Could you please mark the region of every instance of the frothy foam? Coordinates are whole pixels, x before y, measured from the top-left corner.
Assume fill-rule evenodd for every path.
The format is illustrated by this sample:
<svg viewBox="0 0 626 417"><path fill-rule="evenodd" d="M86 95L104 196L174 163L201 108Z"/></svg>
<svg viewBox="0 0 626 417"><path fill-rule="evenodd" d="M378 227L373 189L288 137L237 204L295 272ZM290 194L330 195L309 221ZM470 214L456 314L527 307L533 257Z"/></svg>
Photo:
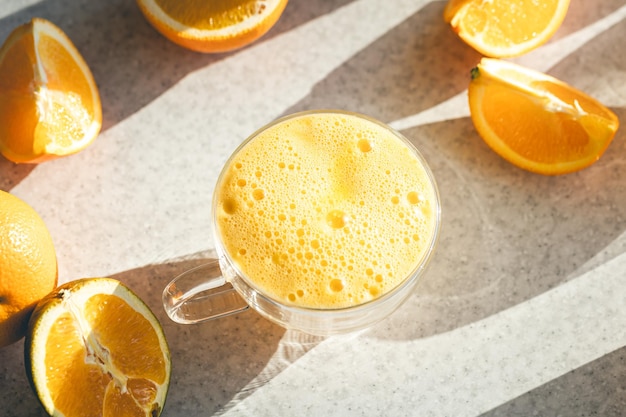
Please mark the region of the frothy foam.
<svg viewBox="0 0 626 417"><path fill-rule="evenodd" d="M272 126L253 139L231 160L216 190L218 228L224 247L236 264L264 293L283 303L313 308L339 308L356 305L378 297L400 284L419 263L431 242L435 227L435 193L423 167L408 146L384 127L359 117L343 114L320 113L303 115Z"/></svg>

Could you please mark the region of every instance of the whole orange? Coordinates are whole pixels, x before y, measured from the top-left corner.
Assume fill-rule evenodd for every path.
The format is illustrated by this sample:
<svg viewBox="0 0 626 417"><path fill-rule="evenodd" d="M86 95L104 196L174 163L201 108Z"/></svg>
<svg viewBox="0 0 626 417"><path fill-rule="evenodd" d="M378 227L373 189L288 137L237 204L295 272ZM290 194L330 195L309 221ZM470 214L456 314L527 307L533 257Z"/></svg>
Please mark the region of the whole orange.
<svg viewBox="0 0 626 417"><path fill-rule="evenodd" d="M56 254L50 234L43 220L34 209L20 198L0 190L0 347L10 345L25 336L30 316L37 302L49 293L56 287L58 275Z"/></svg>

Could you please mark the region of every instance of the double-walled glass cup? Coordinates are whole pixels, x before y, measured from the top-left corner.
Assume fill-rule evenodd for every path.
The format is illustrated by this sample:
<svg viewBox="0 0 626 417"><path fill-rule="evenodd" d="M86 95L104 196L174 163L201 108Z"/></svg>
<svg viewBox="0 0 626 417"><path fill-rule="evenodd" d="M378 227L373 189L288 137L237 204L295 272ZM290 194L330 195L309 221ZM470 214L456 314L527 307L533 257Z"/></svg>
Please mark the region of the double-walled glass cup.
<svg viewBox="0 0 626 417"><path fill-rule="evenodd" d="M240 145L227 162L218 179L212 207L212 221L217 259L183 273L172 280L164 289L163 302L166 312L173 321L183 324L190 324L238 313L251 307L266 318L288 329L294 329L314 335L329 335L350 332L368 327L385 318L395 310L409 297L432 258L440 232L441 212L439 194L433 174L421 154L404 136L383 123L364 115L338 110L314 110L294 114L278 119L255 132ZM432 221L430 232L410 271L406 273L395 287L370 300L352 305L335 308L323 308L302 306L280 300L264 291L254 278L242 270L236 259L237 255L229 252L221 234L217 213L220 208L218 192L227 170L239 152L262 133L280 124L313 115L343 115L357 118L363 122L376 124L392 134L405 145L422 169L430 190L429 215Z"/></svg>

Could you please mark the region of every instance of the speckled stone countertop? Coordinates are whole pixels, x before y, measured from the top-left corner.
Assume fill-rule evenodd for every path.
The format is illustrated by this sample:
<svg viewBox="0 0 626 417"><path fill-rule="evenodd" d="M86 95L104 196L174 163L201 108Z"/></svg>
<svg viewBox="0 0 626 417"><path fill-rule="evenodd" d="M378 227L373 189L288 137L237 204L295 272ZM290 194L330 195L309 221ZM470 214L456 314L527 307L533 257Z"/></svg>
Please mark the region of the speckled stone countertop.
<svg viewBox="0 0 626 417"><path fill-rule="evenodd" d="M514 168L489 149L473 130L466 101L469 72L481 57L456 37L441 18L445 2L418 0L291 0L278 24L259 42L230 54L204 55L182 49L163 38L146 23L133 0L0 0L0 40L4 40L15 26L37 16L54 22L69 35L90 65L100 89L104 115L103 131L94 144L78 155L36 166L16 165L0 159L0 188L25 199L41 214L50 229L58 253L61 282L83 277L112 276L126 283L148 303L163 324L171 348L173 371L170 390L163 416L507 416L624 416L626 408L626 129L621 129L603 157L589 169L561 177L542 177ZM214 181L227 156L253 131L281 115L312 108L337 108L369 114L399 129L423 152L437 179L442 199L443 223L439 248L428 272L408 302L382 323L360 333L326 338L308 336L279 328L252 311L194 326L181 326L169 321L161 305L161 290L173 277L213 255L209 215ZM558 77L602 101L626 122L626 6L624 0L572 0L565 22L548 44L514 61ZM23 341L0 350L0 417L44 415L29 387L23 368Z"/></svg>

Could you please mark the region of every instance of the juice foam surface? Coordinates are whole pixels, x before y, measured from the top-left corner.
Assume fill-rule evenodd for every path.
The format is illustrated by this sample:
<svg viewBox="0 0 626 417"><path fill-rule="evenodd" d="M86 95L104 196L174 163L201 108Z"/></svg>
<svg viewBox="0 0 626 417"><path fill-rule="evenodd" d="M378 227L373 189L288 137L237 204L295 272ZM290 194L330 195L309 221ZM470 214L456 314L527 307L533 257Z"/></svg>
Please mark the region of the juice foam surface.
<svg viewBox="0 0 626 417"><path fill-rule="evenodd" d="M407 145L390 131L375 123L352 115L328 113L312 113L284 121L265 130L245 145L231 160L216 188L216 206L217 227L225 249L242 272L264 293L281 303L312 308L342 308L367 302L395 288L415 269L430 246L436 226L436 195L425 169Z"/></svg>

